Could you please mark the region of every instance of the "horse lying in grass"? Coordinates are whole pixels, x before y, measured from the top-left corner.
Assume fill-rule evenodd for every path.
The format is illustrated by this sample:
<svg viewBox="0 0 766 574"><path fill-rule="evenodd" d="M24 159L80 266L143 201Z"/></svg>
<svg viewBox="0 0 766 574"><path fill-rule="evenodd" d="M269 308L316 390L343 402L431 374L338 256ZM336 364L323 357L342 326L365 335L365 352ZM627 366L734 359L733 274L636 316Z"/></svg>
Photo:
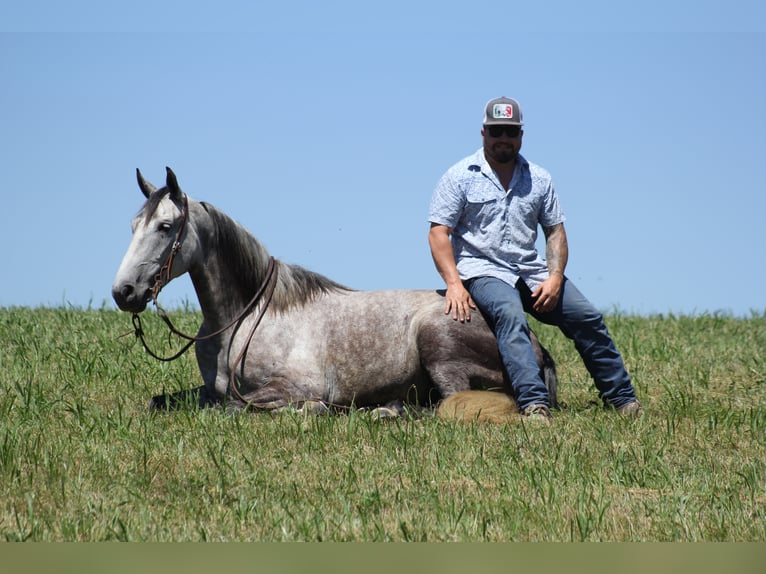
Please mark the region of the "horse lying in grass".
<svg viewBox="0 0 766 574"><path fill-rule="evenodd" d="M308 405L338 409L363 408L400 413L402 404L429 405L468 389L493 389L510 396L512 391L501 365L495 337L478 311L469 322L460 323L445 314L443 292L422 290L361 291L350 289L314 272L273 259L262 244L241 225L208 203L193 201L180 188L175 174L168 167L165 187L158 189L146 181L137 169L138 184L147 201L132 222L133 237L117 273L111 292L119 309L132 313L137 335L141 335L139 315L171 279L189 272L204 319L197 335L188 339L194 344L203 386L151 399L151 409L171 409L192 401L201 407L222 404L231 407L270 410ZM554 361L531 332L542 377L555 405L557 384ZM469 392L461 402L471 401Z"/></svg>

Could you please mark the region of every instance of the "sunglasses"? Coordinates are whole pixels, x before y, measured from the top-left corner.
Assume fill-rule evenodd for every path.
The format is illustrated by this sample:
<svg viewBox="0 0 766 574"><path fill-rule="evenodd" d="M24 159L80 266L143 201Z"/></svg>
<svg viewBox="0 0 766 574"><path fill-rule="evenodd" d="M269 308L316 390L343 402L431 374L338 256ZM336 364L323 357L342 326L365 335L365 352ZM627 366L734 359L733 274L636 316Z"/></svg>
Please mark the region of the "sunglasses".
<svg viewBox="0 0 766 574"><path fill-rule="evenodd" d="M496 125L487 126L490 137L499 138L504 132L509 138L514 138L518 137L521 131L521 126L510 126Z"/></svg>

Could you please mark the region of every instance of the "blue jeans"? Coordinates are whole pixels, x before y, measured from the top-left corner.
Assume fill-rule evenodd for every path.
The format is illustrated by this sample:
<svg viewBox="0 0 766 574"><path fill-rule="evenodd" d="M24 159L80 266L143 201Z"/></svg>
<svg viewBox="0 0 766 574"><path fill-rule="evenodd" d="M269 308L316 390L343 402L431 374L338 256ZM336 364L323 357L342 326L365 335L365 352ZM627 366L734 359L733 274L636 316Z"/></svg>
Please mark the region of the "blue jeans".
<svg viewBox="0 0 766 574"><path fill-rule="evenodd" d="M544 404L550 406L547 389L540 377L538 364L530 342L529 329L525 312L530 314L543 323L558 326L564 335L572 340L594 382L603 402L618 408L635 400L635 392L621 356L609 334L602 315L580 292L570 280L564 279L561 297L555 310L547 313L537 313L532 309L533 301L529 287L520 279L514 287L498 279L490 277L477 277L464 282L477 306L495 334L503 364L508 375L520 410L532 404Z"/></svg>

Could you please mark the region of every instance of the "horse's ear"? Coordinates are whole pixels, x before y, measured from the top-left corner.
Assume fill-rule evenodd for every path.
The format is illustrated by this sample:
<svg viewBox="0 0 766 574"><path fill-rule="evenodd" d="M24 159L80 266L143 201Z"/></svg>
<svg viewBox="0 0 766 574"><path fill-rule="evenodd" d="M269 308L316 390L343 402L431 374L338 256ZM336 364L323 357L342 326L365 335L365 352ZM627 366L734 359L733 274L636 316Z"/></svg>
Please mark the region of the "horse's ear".
<svg viewBox="0 0 766 574"><path fill-rule="evenodd" d="M143 194L147 199L155 190L156 192L156 187L144 179L139 169L137 167L136 172L138 184Z"/></svg>
<svg viewBox="0 0 766 574"><path fill-rule="evenodd" d="M166 167L167 175L166 181L166 185L170 193L171 197L179 197L182 193L175 174L170 167Z"/></svg>

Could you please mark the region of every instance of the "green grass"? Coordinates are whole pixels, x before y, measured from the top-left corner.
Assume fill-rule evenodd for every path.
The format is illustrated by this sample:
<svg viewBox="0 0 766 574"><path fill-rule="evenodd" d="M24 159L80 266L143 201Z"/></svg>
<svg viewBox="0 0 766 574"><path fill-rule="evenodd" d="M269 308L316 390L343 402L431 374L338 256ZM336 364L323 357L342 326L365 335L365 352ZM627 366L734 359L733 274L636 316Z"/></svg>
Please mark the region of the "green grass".
<svg viewBox="0 0 766 574"><path fill-rule="evenodd" d="M607 316L607 323L625 358L647 415L628 422L596 406L596 393L572 345L555 329L534 325L559 365L561 399L567 404L550 428L456 424L430 418L378 422L365 414L313 417L189 410L162 416L146 412L150 396L200 384L193 353L167 365L147 357L133 336L129 315L110 310L0 308L0 357L2 384L0 399L0 539L46 541L185 541L189 540L336 541L765 541L766 533L766 314L739 320L728 316ZM144 325L154 344L163 346L164 328L156 317L148 316ZM193 332L200 316L189 310L172 315L179 328Z"/></svg>

